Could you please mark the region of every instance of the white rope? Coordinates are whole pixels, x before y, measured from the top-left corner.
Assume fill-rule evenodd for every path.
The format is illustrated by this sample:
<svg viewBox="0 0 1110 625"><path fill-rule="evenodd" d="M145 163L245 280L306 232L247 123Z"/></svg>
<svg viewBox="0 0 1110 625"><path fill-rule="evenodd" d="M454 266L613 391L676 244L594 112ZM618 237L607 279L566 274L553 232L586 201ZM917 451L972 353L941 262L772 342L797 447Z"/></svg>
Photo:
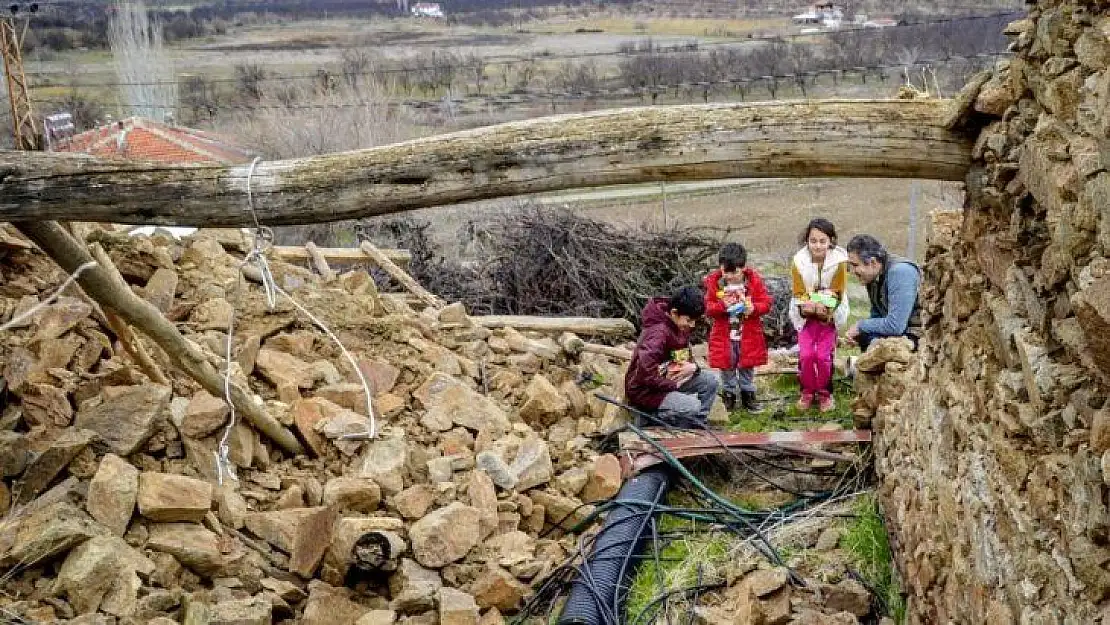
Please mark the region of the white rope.
<svg viewBox="0 0 1110 625"><path fill-rule="evenodd" d="M58 299L62 292L72 284L87 270L98 265L97 261L89 261L79 266L51 296L23 313L14 317L10 320L0 326L0 331L5 331L16 327L26 320L32 317L44 308L50 305Z"/></svg>
<svg viewBox="0 0 1110 625"><path fill-rule="evenodd" d="M252 249L239 265L236 303L243 298L243 271L248 264L256 267L260 273L268 308L271 312L275 307L278 293L290 301L296 309L306 316L336 344L353 368L363 388L369 424L368 432L342 435L343 440L367 440L376 438L377 428L372 403L370 387L356 360L330 328L298 302L288 293L277 285L264 253L273 242L273 231L260 224L254 209L251 182L255 167L261 159L256 157L252 163L247 175L247 188L248 208L256 225ZM232 344L234 333L235 305L231 307L225 346L224 394L230 409L229 420L221 438L216 456L219 484L222 485L225 472L236 481L233 464L229 461L229 439L237 420L237 415L231 399L231 380Z"/></svg>

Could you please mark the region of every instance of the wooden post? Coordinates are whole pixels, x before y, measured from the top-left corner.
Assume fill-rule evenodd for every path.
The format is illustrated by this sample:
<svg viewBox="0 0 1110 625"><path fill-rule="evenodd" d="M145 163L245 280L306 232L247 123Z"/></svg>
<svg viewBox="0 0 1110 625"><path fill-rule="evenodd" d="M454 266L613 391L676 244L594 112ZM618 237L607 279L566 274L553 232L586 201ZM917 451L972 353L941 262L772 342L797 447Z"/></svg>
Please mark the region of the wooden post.
<svg viewBox="0 0 1110 625"><path fill-rule="evenodd" d="M442 308L444 304L438 297L424 289L419 283L382 253L378 248L368 241L364 241L360 246L361 250L374 262L396 280L407 290L414 295L423 303L434 308Z"/></svg>

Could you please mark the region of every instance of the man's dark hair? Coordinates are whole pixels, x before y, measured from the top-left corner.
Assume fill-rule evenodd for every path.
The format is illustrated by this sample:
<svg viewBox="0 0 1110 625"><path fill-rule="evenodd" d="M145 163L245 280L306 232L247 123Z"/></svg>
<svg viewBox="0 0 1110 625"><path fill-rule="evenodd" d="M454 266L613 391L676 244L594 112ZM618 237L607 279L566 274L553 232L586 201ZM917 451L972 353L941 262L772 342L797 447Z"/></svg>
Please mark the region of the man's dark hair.
<svg viewBox="0 0 1110 625"><path fill-rule="evenodd" d="M805 247L808 243L808 239L812 231L817 230L825 234L830 240L834 247L837 243L837 237L835 227L832 222L824 218L814 218L808 224L802 232L800 239L800 244Z"/></svg>
<svg viewBox="0 0 1110 625"><path fill-rule="evenodd" d="M885 266L887 262L889 255L884 246L876 239L872 235L861 234L853 237L849 242L846 249L850 253L854 253L858 255L861 261L868 262L872 259L876 259Z"/></svg>
<svg viewBox="0 0 1110 625"><path fill-rule="evenodd" d="M669 309L675 311L679 314L688 316L694 319L701 318L705 313L705 304L703 295L701 289L694 286L683 286L671 296L669 303Z"/></svg>
<svg viewBox="0 0 1110 625"><path fill-rule="evenodd" d="M743 245L739 243L731 242L723 245L718 256L719 265L726 271L734 271L745 267L747 259L747 252Z"/></svg>

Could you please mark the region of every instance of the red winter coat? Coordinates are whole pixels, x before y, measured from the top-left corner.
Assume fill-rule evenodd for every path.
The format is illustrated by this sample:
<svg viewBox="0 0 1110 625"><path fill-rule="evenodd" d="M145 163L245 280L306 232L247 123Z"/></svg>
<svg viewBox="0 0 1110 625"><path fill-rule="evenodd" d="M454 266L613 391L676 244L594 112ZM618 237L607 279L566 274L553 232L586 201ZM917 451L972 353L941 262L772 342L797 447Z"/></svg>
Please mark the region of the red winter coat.
<svg viewBox="0 0 1110 625"><path fill-rule="evenodd" d="M748 267L743 270L746 276L748 293L753 305L753 313L742 321L741 332L740 361L738 365L732 361L729 334L729 321L725 305L718 296L722 273L719 268L705 277L703 285L705 292L706 316L712 324L709 334L708 356L709 366L716 369L749 368L768 363L768 352L762 326L761 317L771 310L772 300L759 273L753 268Z"/></svg>

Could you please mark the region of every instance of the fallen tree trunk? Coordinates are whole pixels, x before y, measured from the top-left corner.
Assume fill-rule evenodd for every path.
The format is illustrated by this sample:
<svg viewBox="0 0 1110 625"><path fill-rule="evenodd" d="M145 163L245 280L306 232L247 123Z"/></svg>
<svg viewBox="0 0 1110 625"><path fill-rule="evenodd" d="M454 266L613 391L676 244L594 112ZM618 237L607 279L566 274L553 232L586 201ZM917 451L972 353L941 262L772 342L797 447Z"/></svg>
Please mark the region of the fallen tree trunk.
<svg viewBox="0 0 1110 625"><path fill-rule="evenodd" d="M594 336L627 337L633 335L635 331L633 324L625 319L615 318L559 317L520 316L506 315L487 315L470 317L476 324L489 329L510 327L522 331L535 331L553 334L568 332L576 334Z"/></svg>
<svg viewBox="0 0 1110 625"><path fill-rule="evenodd" d="M76 280L87 294L104 308L106 313L113 310L124 320L140 330L155 342L178 368L198 382L206 391L217 397L224 397L224 383L221 375L195 346L191 345L165 317L154 306L138 297L128 288L116 280L111 270L100 265L83 272ZM83 264L93 261L91 255L56 222L18 222L13 225L36 244L66 272L73 273ZM251 395L236 384L231 384L231 399L236 409L256 428L288 453L300 454L305 451L295 436L253 401Z"/></svg>
<svg viewBox="0 0 1110 625"><path fill-rule="evenodd" d="M444 304L439 298L425 289L410 275L394 263L378 248L369 242L365 241L360 245L360 249L363 253L423 304L435 308L442 308Z"/></svg>
<svg viewBox="0 0 1110 625"><path fill-rule="evenodd" d="M963 180L970 166L972 137L945 128L948 100L849 100L716 104L616 109L519 121L357 151L258 164L250 175L251 166L186 166L101 160L89 157L37 152L0 152L0 221L42 220L93 221L190 226L252 226L251 212L244 210L249 184L259 219L266 225L290 225L342 220L483 199L583 187L650 182L735 178L852 176Z"/></svg>

